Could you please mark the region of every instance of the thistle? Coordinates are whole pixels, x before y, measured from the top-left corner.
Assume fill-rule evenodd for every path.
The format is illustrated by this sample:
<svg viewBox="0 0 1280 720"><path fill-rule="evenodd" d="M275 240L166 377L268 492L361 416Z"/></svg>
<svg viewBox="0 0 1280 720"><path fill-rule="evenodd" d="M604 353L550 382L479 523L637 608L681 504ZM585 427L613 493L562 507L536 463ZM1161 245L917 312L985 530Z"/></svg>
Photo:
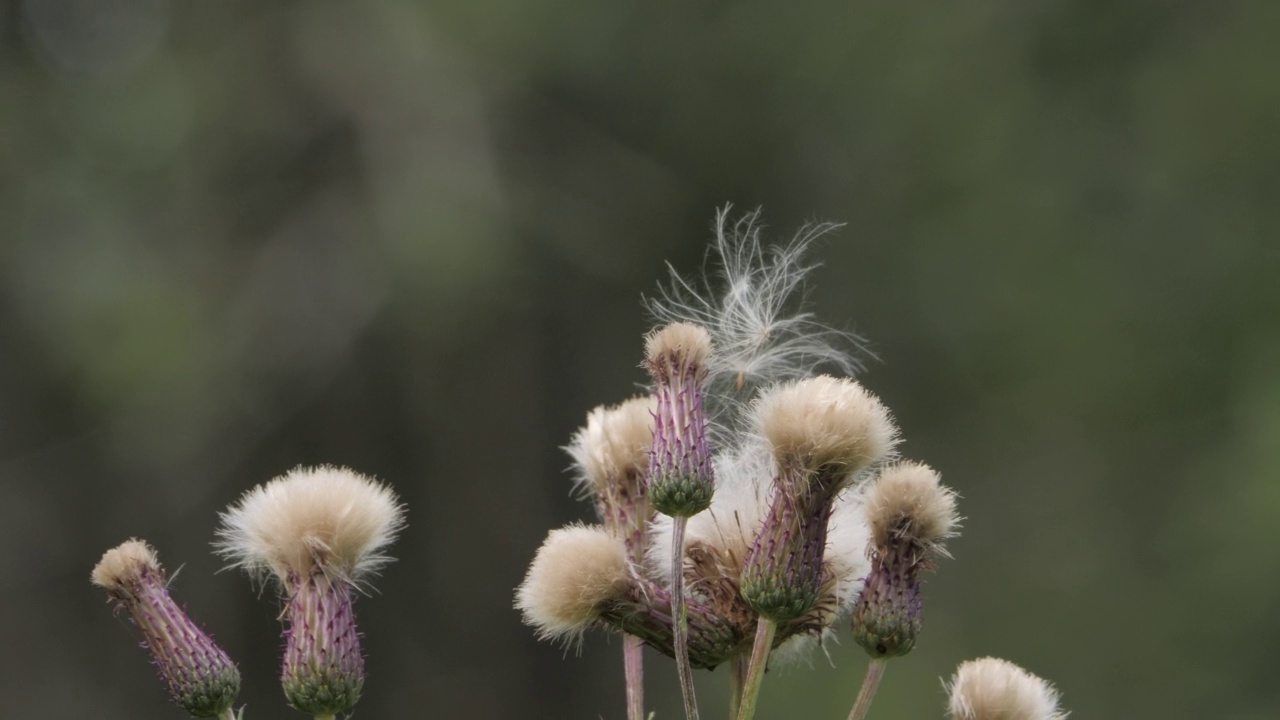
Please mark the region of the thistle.
<svg viewBox="0 0 1280 720"><path fill-rule="evenodd" d="M836 497L851 484L859 472L891 453L898 433L882 403L854 381L821 376L775 387L761 396L754 404L759 430L771 449L776 464L770 509L756 535L744 563L741 581L741 595L760 617L738 717L747 720L753 716L756 696L779 623L798 619L815 607L822 591L828 525Z"/></svg>
<svg viewBox="0 0 1280 720"><path fill-rule="evenodd" d="M921 624L921 585L923 572L933 568L937 557L947 556L944 541L953 534L958 522L955 492L940 484L938 474L926 465L905 462L886 468L869 489L864 502L872 535L872 571L866 582L854 613L853 624L855 640L874 658L905 655L913 649Z"/></svg>
<svg viewBox="0 0 1280 720"><path fill-rule="evenodd" d="M647 529L653 514L648 498L646 476L653 436L654 406L652 397L634 398L614 407L599 406L589 413L586 425L575 434L567 450L572 457L584 493L593 497L598 515L607 531L625 541L628 562L637 568L643 563L647 547ZM642 638L628 633L623 639L623 650L629 720L644 719Z"/></svg>
<svg viewBox="0 0 1280 720"><path fill-rule="evenodd" d="M873 565L854 611L852 623L855 640L871 657L864 682L849 716L850 720L862 720L869 708L889 658L907 654L912 650L921 627L921 577L923 572L933 568L936 558L948 555L943 541L954 535L959 522L954 491L940 484L938 473L920 463L903 462L885 469L868 489L864 502L872 538L868 549Z"/></svg>
<svg viewBox="0 0 1280 720"><path fill-rule="evenodd" d="M959 666L950 683L943 684L949 694L948 715L954 720L1063 720L1069 715L1059 708L1059 693L1046 681L1007 661L989 657L964 662Z"/></svg>
<svg viewBox="0 0 1280 720"><path fill-rule="evenodd" d="M758 398L755 410L761 432L772 449L776 467L771 506L747 556L742 577L742 593L747 602L764 617L776 621L790 620L805 614L816 603L823 580L823 560L828 522L835 499L863 469L890 453L898 434L883 404L854 381L821 376L778 387Z"/></svg>
<svg viewBox="0 0 1280 720"><path fill-rule="evenodd" d="M650 334L646 339L646 366L653 381L656 407L648 477L648 490L651 503L658 512L673 517L671 589L673 600L675 655L687 720L697 720L698 714L694 685L688 656L686 606L682 567L684 531L688 518L706 509L710 504L714 490L712 458L707 437L707 421L703 405L703 394L708 375L707 364L713 347L706 329L690 323L672 323Z"/></svg>
<svg viewBox="0 0 1280 720"><path fill-rule="evenodd" d="M657 584L634 574L621 540L600 526L573 525L552 531L538 551L516 596L516 608L521 610L525 622L536 628L539 638L575 644L588 629L598 627L631 634L670 658L675 656L672 594ZM702 603L692 603L688 610L690 658L695 666L711 669L728 660L744 638L737 628Z"/></svg>
<svg viewBox="0 0 1280 720"><path fill-rule="evenodd" d="M152 548L140 540L130 540L105 553L91 573L92 582L106 590L111 599L127 612L144 637L144 644L153 656L154 663L174 702L194 717L231 719L235 717L231 708L239 692L240 676L236 666L219 646L190 619L171 597L167 588L167 579Z"/></svg>
<svg viewBox="0 0 1280 720"><path fill-rule="evenodd" d="M346 469L325 466L296 469L248 492L223 514L217 550L233 564L260 579L273 578L285 597L285 646L281 681L286 698L292 707L320 718L331 718L355 705L364 686L365 668L353 607L355 591L391 559L382 553L404 526L404 510L390 488Z"/></svg>

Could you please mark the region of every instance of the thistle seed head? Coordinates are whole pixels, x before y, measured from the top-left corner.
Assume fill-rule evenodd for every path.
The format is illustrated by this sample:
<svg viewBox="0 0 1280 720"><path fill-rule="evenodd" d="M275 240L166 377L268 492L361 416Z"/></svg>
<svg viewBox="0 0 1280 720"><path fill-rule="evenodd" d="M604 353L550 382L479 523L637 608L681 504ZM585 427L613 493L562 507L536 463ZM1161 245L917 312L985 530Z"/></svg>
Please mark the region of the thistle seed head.
<svg viewBox="0 0 1280 720"><path fill-rule="evenodd" d="M649 466L649 499L655 509L663 514L684 517L696 515L709 505L714 489L713 472L706 417L703 406L703 393L707 375L707 363L712 351L710 337L704 328L688 323L674 323L651 333L646 339L646 366L653 380L656 408Z"/></svg>
<svg viewBox="0 0 1280 720"><path fill-rule="evenodd" d="M91 582L105 589L110 597L127 612L144 637L144 645L151 653L154 663L174 702L194 717L220 717L232 706L239 692L240 676L237 667L211 637L198 627L170 596L165 575L152 548L141 540L130 540L106 552L91 573Z"/></svg>
<svg viewBox="0 0 1280 720"><path fill-rule="evenodd" d="M218 532L217 551L235 567L240 567L259 577L274 576L286 590L298 579L310 577L316 571L358 585L392 559L384 552L404 526L404 508L389 487L344 467L299 467L247 492L221 516L222 525Z"/></svg>
<svg viewBox="0 0 1280 720"><path fill-rule="evenodd" d="M954 491L941 484L937 473L924 464L905 462L886 468L867 490L864 502L871 534L870 551L872 567L853 614L854 639L873 657L903 656L913 650L922 622L921 584L923 571L933 569L937 557L946 555L944 540L952 535L959 522Z"/></svg>
<svg viewBox="0 0 1280 720"><path fill-rule="evenodd" d="M628 561L623 541L599 526L572 525L550 532L530 566L524 581L517 590L515 607L522 612L525 623L534 627L540 638L573 642L595 623L609 603L626 595L629 580Z"/></svg>
<svg viewBox="0 0 1280 720"><path fill-rule="evenodd" d="M1061 710L1059 693L1046 681L1008 661L989 657L962 662L950 682L943 684L949 694L948 713L953 720L1065 720L1068 713Z"/></svg>
<svg viewBox="0 0 1280 720"><path fill-rule="evenodd" d="M645 550L646 528L653 515L647 496L646 478L653 435L654 402L652 397L637 397L613 407L600 406L590 412L585 426L579 429L566 449L573 459L580 487L594 498L598 514L605 528L626 541L629 556L634 563L641 563Z"/></svg>

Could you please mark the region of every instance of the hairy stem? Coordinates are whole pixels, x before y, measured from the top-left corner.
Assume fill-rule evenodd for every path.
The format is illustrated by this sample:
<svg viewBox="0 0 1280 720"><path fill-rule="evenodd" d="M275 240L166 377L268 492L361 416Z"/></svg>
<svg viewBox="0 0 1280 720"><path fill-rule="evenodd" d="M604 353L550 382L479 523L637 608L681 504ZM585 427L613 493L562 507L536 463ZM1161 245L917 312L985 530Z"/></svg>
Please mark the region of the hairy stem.
<svg viewBox="0 0 1280 720"><path fill-rule="evenodd" d="M737 716L738 720L750 720L754 717L759 691L777 627L776 622L760 615L758 622L756 635L751 655L750 663L743 689Z"/></svg>
<svg viewBox="0 0 1280 720"><path fill-rule="evenodd" d="M627 633L623 639L624 668L626 684L626 692L627 714L628 720L644 720L643 657L643 641L638 637Z"/></svg>
<svg viewBox="0 0 1280 720"><path fill-rule="evenodd" d="M862 685L850 714L847 720L863 720L868 712L883 675L886 663L886 658L872 658L869 664Z"/></svg>
<svg viewBox="0 0 1280 720"><path fill-rule="evenodd" d="M699 716L690 661L688 651L688 632L687 601L684 590L683 558L684 535L688 517L673 517L671 589L672 595L673 643L676 663L683 697L686 720L698 720Z"/></svg>

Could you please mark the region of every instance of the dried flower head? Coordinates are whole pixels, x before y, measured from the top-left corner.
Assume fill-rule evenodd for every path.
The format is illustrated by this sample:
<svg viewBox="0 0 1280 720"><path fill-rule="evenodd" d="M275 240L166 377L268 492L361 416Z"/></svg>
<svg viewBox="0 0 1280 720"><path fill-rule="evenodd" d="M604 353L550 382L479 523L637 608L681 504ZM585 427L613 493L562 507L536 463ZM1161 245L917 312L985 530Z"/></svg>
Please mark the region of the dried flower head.
<svg viewBox="0 0 1280 720"><path fill-rule="evenodd" d="M551 532L538 551L516 595L516 608L522 612L525 622L536 629L539 637L545 639L575 641L593 625L608 602L622 595L628 582L628 564L625 548L618 538L598 526L571 525Z"/></svg>
<svg viewBox="0 0 1280 720"><path fill-rule="evenodd" d="M806 377L823 368L841 375L853 375L860 367L854 355L861 350L858 337L826 327L804 308L805 281L817 265L806 261L806 253L816 240L840 226L829 222L805 225L789 242L767 248L761 237L760 211L749 212L731 221L729 205L717 212L711 265L701 279L687 279L671 268L669 285L660 288L657 296L646 300L647 311L659 323L687 322L706 327L717 350L708 367L709 381L717 398L748 397L751 389L790 379Z"/></svg>
<svg viewBox="0 0 1280 720"><path fill-rule="evenodd" d="M571 525L551 532L536 555L521 586L517 590L515 606L522 612L525 623L535 627L540 638L576 644L587 629L598 627L634 635L668 656L673 656L672 598L666 589L634 573L634 566L628 564L623 543L600 526ZM743 639L739 630L704 605L692 601L688 609L690 659L694 666L712 668L730 658Z"/></svg>
<svg viewBox="0 0 1280 720"><path fill-rule="evenodd" d="M240 683L239 671L223 650L187 616L171 597L167 588L167 579L152 548L142 541L133 539L107 551L91 573L92 582L105 590L129 615L139 629L174 702L196 718L219 717L228 713L238 694Z"/></svg>
<svg viewBox="0 0 1280 720"><path fill-rule="evenodd" d="M945 685L949 696L949 716L955 720L1064 720L1068 714L1059 708L1059 694L1048 682L1005 660L988 657L961 663L950 683Z"/></svg>
<svg viewBox="0 0 1280 720"><path fill-rule="evenodd" d="M348 710L358 701L366 675L353 606L355 588L391 559L383 552L404 525L404 510L390 488L347 469L325 466L296 469L248 492L222 516L218 548L220 553L255 576L273 575L286 595L284 620L286 624L282 684L288 702L298 710L323 716Z"/></svg>
<svg viewBox="0 0 1280 720"><path fill-rule="evenodd" d="M220 554L257 577L272 573L282 584L316 571L355 584L374 574L392 558L383 553L404 526L404 511L392 489L349 469L331 466L299 467L249 491L223 514L217 547Z"/></svg>
<svg viewBox="0 0 1280 720"><path fill-rule="evenodd" d="M902 462L885 469L867 490L864 502L871 534L872 569L858 602L853 618L854 639L873 657L905 655L913 648L921 626L921 588L923 571L933 569L936 558L947 555L943 540L953 535L959 522L954 491L941 484L937 473L922 463Z"/></svg>
<svg viewBox="0 0 1280 720"><path fill-rule="evenodd" d="M824 554L827 543L827 530L836 497L851 484L857 473L889 454L896 440L896 430L884 405L856 382L823 376L777 386L763 393L754 404L760 432L770 446L775 462L774 483L769 512L757 533L744 566L741 583L743 596L759 614L777 621L793 620L808 613L820 599L825 578Z"/></svg>
<svg viewBox="0 0 1280 720"><path fill-rule="evenodd" d="M590 412L585 426L579 429L566 449L573 459L581 487L594 498L599 517L607 530L625 539L631 561L638 563L643 559L646 527L652 516L648 501L645 481L653 435L653 416L654 402L652 397L637 397L613 407L600 406Z"/></svg>
<svg viewBox="0 0 1280 720"><path fill-rule="evenodd" d="M714 489L713 471L707 433L707 420L703 407L703 390L707 376L707 364L712 352L711 339L704 328L688 323L673 323L655 331L646 338L646 366L653 381L656 406L648 476L650 501L657 511L667 515L688 517L703 511L710 502Z"/></svg>

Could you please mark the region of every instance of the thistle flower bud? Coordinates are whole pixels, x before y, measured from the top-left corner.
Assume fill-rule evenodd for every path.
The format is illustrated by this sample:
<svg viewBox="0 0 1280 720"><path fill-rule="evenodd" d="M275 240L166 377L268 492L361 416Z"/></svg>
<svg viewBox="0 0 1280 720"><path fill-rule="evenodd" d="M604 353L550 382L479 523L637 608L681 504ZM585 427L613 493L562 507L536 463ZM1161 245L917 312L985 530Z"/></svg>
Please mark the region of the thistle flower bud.
<svg viewBox="0 0 1280 720"><path fill-rule="evenodd" d="M856 474L888 454L896 440L896 430L884 405L856 382L820 376L777 387L757 399L755 410L760 431L772 449L776 471L770 509L754 539L743 567L741 593L754 610L773 621L789 621L807 614L819 600L824 582L824 559L829 521L835 499L853 480Z"/></svg>
<svg viewBox="0 0 1280 720"><path fill-rule="evenodd" d="M575 643L586 630L596 627L611 629L639 637L662 654L674 656L671 592L648 580L635 575L622 541L601 527L574 525L552 531L537 553L516 596L516 608L522 612L525 623L535 627L540 638ZM711 669L731 657L744 638L740 630L702 603L691 601L688 607L690 664Z"/></svg>
<svg viewBox="0 0 1280 720"><path fill-rule="evenodd" d="M653 515L650 507L645 480L653 436L654 400L650 397L637 397L613 407L600 406L589 412L586 425L576 432L567 450L573 459L582 487L594 497L598 515L607 531L625 540L629 559L637 564L644 560L646 528Z"/></svg>
<svg viewBox="0 0 1280 720"><path fill-rule="evenodd" d="M937 557L947 555L943 540L953 536L958 521L955 492L939 483L939 475L925 464L903 462L885 469L868 490L865 500L868 524L871 530L872 569L861 594L853 616L854 639L873 657L905 655L913 648L921 625L921 574L932 569Z"/></svg>
<svg viewBox="0 0 1280 720"><path fill-rule="evenodd" d="M189 618L170 596L166 586L167 579L152 548L141 540L130 540L105 553L91 573L92 583L105 589L110 597L128 613L145 638L145 643L174 702L193 716L201 718L218 717L228 713L238 694L241 679L238 670L225 652Z"/></svg>
<svg viewBox="0 0 1280 720"><path fill-rule="evenodd" d="M953 720L1064 720L1068 714L1059 708L1059 693L1046 681L1007 661L989 657L964 662L958 668L950 683L944 684L949 694L948 713Z"/></svg>
<svg viewBox="0 0 1280 720"><path fill-rule="evenodd" d="M707 422L703 407L703 389L707 379L707 365L712 349L709 335L702 327L688 323L672 323L646 337L646 366L654 382L657 403L649 468L649 497L654 508L663 514L681 517L696 515L710 504L714 488L711 454L707 437Z"/></svg>
<svg viewBox="0 0 1280 720"><path fill-rule="evenodd" d="M249 491L223 515L218 550L235 565L259 577L274 577L287 600L283 619L286 624L282 685L288 702L296 709L317 715L330 715L350 709L357 702L366 676L353 607L355 590L391 558L382 553L404 526L404 511L393 492L385 486L347 469L324 466L297 469Z"/></svg>

